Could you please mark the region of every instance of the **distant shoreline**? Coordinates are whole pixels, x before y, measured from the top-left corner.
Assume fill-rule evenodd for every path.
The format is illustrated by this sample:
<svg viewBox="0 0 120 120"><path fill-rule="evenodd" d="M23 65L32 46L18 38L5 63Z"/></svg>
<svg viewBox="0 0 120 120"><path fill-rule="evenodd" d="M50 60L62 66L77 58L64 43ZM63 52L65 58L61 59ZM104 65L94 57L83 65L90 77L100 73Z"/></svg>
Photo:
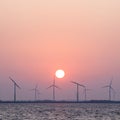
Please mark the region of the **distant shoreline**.
<svg viewBox="0 0 120 120"><path fill-rule="evenodd" d="M58 101L46 100L43 100L39 101L15 101L17 102L11 101L0 101L0 103L120 103L120 101L116 101L102 100L95 100L81 101L78 102L74 101Z"/></svg>

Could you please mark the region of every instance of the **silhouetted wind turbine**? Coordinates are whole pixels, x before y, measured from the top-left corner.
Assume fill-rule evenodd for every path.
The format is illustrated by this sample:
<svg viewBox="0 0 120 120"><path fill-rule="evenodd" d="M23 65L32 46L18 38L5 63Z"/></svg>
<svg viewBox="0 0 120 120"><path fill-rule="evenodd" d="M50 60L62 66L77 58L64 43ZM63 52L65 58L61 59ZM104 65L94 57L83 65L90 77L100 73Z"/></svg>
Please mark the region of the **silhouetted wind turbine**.
<svg viewBox="0 0 120 120"><path fill-rule="evenodd" d="M112 80L111 80L109 85L107 85L101 88L108 88L109 90L108 95L109 93L109 99L111 102L111 92L115 90L112 88ZM113 78L112 77L112 79L113 79Z"/></svg>
<svg viewBox="0 0 120 120"><path fill-rule="evenodd" d="M21 89L19 85L10 77L8 78L13 82L14 86L14 102L16 102L16 87L20 89Z"/></svg>
<svg viewBox="0 0 120 120"><path fill-rule="evenodd" d="M59 87L55 85L55 77L54 75L53 84L48 87L47 89L52 88L53 88L53 101L55 101L55 88L61 89Z"/></svg>
<svg viewBox="0 0 120 120"><path fill-rule="evenodd" d="M37 99L38 88L37 90L38 85L36 85L35 88L31 89L32 90L35 92L34 96L35 102Z"/></svg>
<svg viewBox="0 0 120 120"><path fill-rule="evenodd" d="M76 97L78 103L79 101L79 86L83 87L84 89L85 86L73 81L70 82L74 84L77 86L77 92Z"/></svg>
<svg viewBox="0 0 120 120"><path fill-rule="evenodd" d="M92 89L87 89L85 85L84 88L84 89L85 101L87 100L87 91L90 91Z"/></svg>

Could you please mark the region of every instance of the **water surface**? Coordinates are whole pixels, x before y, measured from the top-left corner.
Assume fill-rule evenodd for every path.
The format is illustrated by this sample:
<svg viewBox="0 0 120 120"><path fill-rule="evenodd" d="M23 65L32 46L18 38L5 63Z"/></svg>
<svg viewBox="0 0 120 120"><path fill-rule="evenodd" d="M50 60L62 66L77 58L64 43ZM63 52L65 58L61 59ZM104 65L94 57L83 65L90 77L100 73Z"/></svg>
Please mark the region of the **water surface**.
<svg viewBox="0 0 120 120"><path fill-rule="evenodd" d="M1 103L0 106L0 120L120 120L120 104L113 104L101 103L97 104L93 103L15 103L17 104L11 103Z"/></svg>

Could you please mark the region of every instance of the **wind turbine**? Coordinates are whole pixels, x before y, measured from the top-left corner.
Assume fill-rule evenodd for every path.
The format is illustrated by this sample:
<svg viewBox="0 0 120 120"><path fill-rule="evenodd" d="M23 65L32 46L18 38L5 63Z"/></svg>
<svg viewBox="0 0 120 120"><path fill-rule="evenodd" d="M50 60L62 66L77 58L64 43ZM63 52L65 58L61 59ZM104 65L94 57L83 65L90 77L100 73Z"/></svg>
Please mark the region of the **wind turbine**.
<svg viewBox="0 0 120 120"><path fill-rule="evenodd" d="M87 89L85 85L84 88L84 89L85 101L87 100L87 91L90 91L92 89Z"/></svg>
<svg viewBox="0 0 120 120"><path fill-rule="evenodd" d="M35 87L36 88L30 89L35 92L34 95L34 99L36 102L37 98L37 94L39 90L38 89L37 90L38 86L37 84Z"/></svg>
<svg viewBox="0 0 120 120"><path fill-rule="evenodd" d="M108 88L109 90L108 94L109 96L109 101L111 101L111 97L112 93L111 95L112 91L114 91L113 87L112 86L112 80L111 80L109 85L107 85L101 88ZM113 79L113 78L112 77L112 79Z"/></svg>
<svg viewBox="0 0 120 120"><path fill-rule="evenodd" d="M79 101L79 86L83 87L84 89L85 86L73 81L71 81L71 83L75 84L77 88L77 92L76 97L78 103Z"/></svg>
<svg viewBox="0 0 120 120"><path fill-rule="evenodd" d="M51 85L46 89L53 88L53 101L55 101L55 88L61 89L57 86L56 87L55 81L55 77L54 75L53 84Z"/></svg>
<svg viewBox="0 0 120 120"><path fill-rule="evenodd" d="M21 89L19 85L10 77L8 78L13 82L14 86L14 102L16 102L16 87L20 89Z"/></svg>

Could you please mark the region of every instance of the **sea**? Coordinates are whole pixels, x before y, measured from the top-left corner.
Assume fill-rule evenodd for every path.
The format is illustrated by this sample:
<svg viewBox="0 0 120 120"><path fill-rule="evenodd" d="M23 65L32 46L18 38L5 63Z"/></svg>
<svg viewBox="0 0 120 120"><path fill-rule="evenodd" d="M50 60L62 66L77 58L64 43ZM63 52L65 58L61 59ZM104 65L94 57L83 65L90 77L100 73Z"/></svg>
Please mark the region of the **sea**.
<svg viewBox="0 0 120 120"><path fill-rule="evenodd" d="M120 120L120 104L112 103L0 103L0 120Z"/></svg>

